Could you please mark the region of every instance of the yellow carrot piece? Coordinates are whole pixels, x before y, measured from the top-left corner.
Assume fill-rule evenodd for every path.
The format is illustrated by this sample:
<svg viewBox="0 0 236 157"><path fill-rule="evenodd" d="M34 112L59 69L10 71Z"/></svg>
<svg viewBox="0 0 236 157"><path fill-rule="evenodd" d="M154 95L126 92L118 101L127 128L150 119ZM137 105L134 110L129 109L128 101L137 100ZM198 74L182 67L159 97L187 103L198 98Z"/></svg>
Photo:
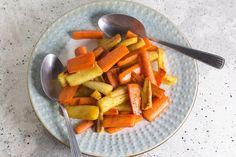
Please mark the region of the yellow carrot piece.
<svg viewBox="0 0 236 157"><path fill-rule="evenodd" d="M142 102L141 106L142 110L146 110L152 108L152 95L151 80L150 82L149 78L145 78L143 89L141 93Z"/></svg>
<svg viewBox="0 0 236 157"><path fill-rule="evenodd" d="M168 75L166 74L163 79L164 80L162 80L164 84L171 85L172 85L176 84L177 80L177 77L170 75Z"/></svg>
<svg viewBox="0 0 236 157"><path fill-rule="evenodd" d="M58 78L58 80L61 86L63 87L67 86L66 78L68 75L69 74L65 71L61 73L60 73L57 78Z"/></svg>
<svg viewBox="0 0 236 157"><path fill-rule="evenodd" d="M158 68L165 70L164 57L165 57L164 50L163 48L158 48Z"/></svg>
<svg viewBox="0 0 236 157"><path fill-rule="evenodd" d="M138 39L137 37L133 37L133 38L126 39L121 42L120 43L119 45L129 46L130 45L137 43Z"/></svg>
<svg viewBox="0 0 236 157"><path fill-rule="evenodd" d="M138 42L129 46L128 47L129 51L133 51L138 50L138 49L143 47L144 45L145 47L145 43L143 39L141 37Z"/></svg>
<svg viewBox="0 0 236 157"><path fill-rule="evenodd" d="M87 87L92 89L97 90L102 93L106 95L110 94L113 88L111 85L103 82L92 81L88 81L82 84Z"/></svg>
<svg viewBox="0 0 236 157"><path fill-rule="evenodd" d="M96 90L95 90L90 96L95 99L97 100L101 99L102 96L101 93Z"/></svg>
<svg viewBox="0 0 236 157"><path fill-rule="evenodd" d="M85 105L81 105L77 106L65 106L65 107L67 110L68 114L70 118L78 119L89 120L96 120L98 118L99 114L99 108L97 106Z"/></svg>

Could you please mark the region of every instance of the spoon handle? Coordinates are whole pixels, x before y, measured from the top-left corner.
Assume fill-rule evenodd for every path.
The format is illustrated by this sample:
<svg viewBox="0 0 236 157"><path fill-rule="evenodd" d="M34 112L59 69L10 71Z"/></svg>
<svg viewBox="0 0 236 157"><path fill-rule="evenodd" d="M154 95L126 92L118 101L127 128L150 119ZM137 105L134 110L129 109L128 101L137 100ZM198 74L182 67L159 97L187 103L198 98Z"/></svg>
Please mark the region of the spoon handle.
<svg viewBox="0 0 236 157"><path fill-rule="evenodd" d="M205 52L202 51L189 48L174 44L168 42L155 39L152 38L150 39L158 43L171 48L180 52L182 52L181 53L193 58L209 65L219 69L223 68L225 61L225 59L223 57L216 55Z"/></svg>
<svg viewBox="0 0 236 157"><path fill-rule="evenodd" d="M70 146L71 154L72 157L82 157L82 155L79 149L79 145L78 144L75 136L74 131L72 128L68 114L65 108L60 103L59 105L63 113L65 120L68 133Z"/></svg>

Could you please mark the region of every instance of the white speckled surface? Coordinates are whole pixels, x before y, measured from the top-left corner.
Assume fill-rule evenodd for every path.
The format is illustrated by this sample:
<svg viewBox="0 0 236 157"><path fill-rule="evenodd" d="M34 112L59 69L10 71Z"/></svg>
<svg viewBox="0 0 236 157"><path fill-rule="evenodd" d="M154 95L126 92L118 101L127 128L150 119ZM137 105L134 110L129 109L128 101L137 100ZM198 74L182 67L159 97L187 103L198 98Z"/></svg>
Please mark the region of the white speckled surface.
<svg viewBox="0 0 236 157"><path fill-rule="evenodd" d="M220 54L226 58L226 65L222 70L218 70L211 68L199 63L199 90L195 105L188 119L181 129L170 139L164 144L148 153L140 156L148 157L151 156L160 157L181 156L185 157L190 156L194 157L201 156L236 156L236 96L236 34L236 0L207 0L179 0L177 4L174 0L134 0L156 9L175 23L188 39L192 47L215 53ZM49 1L17 0L8 1L4 0L0 0L0 75L0 111L3 111L0 115L0 157L14 156L25 157L31 156L40 157L69 156L70 152L69 149L60 143L45 130L36 117L30 104L26 83L27 65L29 57L33 48L40 36L53 21L68 11L80 5L90 1L90 0L71 1L53 0Z"/></svg>

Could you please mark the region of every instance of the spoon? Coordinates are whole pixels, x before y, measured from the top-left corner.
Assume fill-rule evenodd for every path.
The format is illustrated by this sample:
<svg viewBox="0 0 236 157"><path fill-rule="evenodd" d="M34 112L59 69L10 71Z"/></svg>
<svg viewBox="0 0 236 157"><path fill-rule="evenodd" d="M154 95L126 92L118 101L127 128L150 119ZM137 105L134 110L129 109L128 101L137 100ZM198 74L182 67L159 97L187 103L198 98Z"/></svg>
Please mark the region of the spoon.
<svg viewBox="0 0 236 157"><path fill-rule="evenodd" d="M64 116L68 133L71 152L72 157L82 157L82 155L79 149L77 141L73 130L71 126L70 120L67 112L63 105L59 104L57 100L61 88L59 83L57 80L57 75L64 70L64 68L62 64L58 58L53 54L48 54L44 59L41 65L41 69L40 74L41 83L43 90L48 97L53 101L60 106L61 109Z"/></svg>
<svg viewBox="0 0 236 157"><path fill-rule="evenodd" d="M129 30L142 37L147 37L144 25L137 19L133 17L127 15L121 14L109 14L102 16L98 21L98 25L103 32L109 37L111 37L117 34L119 34L124 38L128 30ZM223 68L225 61L223 57L212 54L198 50L193 49L185 47L168 42L164 41L151 37L150 40L171 48L180 52L186 55L202 62L219 69Z"/></svg>

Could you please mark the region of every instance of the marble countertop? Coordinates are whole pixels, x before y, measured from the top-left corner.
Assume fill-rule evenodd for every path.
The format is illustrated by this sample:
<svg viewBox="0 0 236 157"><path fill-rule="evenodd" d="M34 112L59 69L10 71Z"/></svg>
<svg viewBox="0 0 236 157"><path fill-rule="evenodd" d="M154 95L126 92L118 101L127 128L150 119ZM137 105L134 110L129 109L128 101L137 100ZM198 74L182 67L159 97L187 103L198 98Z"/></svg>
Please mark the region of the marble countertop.
<svg viewBox="0 0 236 157"><path fill-rule="evenodd" d="M236 17L236 0L170 0L133 0L153 8L165 15L176 24L179 29L183 32L193 47L217 54L222 55L226 60L225 66L221 71L198 63L200 75L199 78L199 89L195 105L188 119L177 133L169 140L157 148L141 156L146 157L200 157L209 156L220 157L224 156L231 157L236 157ZM30 55L36 43L44 31L59 17L70 10L92 0L40 0L36 1L30 0L0 0L0 104L0 157L66 157L70 156L70 150L51 136L38 120L34 112L29 100L27 88L27 67Z"/></svg>

